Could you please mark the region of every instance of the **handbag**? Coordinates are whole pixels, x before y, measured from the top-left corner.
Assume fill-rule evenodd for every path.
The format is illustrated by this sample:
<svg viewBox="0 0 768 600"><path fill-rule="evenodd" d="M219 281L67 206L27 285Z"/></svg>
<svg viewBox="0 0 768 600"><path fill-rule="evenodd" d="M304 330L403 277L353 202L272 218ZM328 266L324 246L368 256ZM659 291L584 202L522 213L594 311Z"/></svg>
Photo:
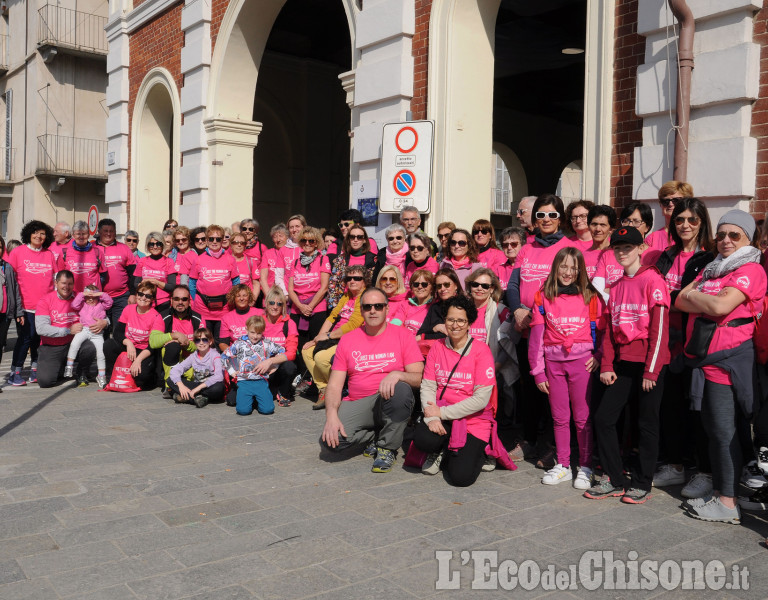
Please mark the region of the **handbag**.
<svg viewBox="0 0 768 600"><path fill-rule="evenodd" d="M685 353L696 358L704 358L709 354L709 350L714 334L718 327L718 323L701 316L700 316L695 319L693 329L690 337L685 347ZM749 323L753 321L753 317L743 317L745 318L734 319L723 324L719 325L719 327L738 327Z"/></svg>

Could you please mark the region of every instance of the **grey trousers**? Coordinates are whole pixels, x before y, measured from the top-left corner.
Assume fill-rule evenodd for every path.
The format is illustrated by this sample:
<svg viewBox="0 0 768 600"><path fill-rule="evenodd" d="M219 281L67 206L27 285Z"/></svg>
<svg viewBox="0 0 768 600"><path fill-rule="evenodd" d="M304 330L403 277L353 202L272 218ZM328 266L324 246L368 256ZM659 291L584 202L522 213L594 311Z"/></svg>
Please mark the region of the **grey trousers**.
<svg viewBox="0 0 768 600"><path fill-rule="evenodd" d="M321 446L334 451L344 450L354 446L364 446L375 440L377 446L394 451L401 447L404 434L415 400L412 388L404 382L398 382L395 387L394 395L387 400L376 394L353 401L342 401L338 414L347 435L346 439L340 436L338 448L330 448L320 439Z"/></svg>

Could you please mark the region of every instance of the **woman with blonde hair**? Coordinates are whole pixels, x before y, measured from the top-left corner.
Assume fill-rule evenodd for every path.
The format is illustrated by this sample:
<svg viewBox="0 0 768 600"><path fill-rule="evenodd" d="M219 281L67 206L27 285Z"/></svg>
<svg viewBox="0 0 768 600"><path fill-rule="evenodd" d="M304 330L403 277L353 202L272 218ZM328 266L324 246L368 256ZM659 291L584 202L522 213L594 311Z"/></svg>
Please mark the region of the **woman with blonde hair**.
<svg viewBox="0 0 768 600"><path fill-rule="evenodd" d="M387 265L379 271L375 285L385 293L389 302L389 308L387 318L387 322L396 325L402 325L405 317L405 311L407 300L407 292L401 272L395 265Z"/></svg>
<svg viewBox="0 0 768 600"><path fill-rule="evenodd" d="M295 322L288 315L287 304L287 298L281 289L277 286L273 286L265 293L264 310L264 317L265 323L264 338L285 349L286 361L280 364L275 372L270 375L268 384L278 405L285 407L290 406L294 396L294 391L292 383L297 373L297 367L295 361L297 352L299 335Z"/></svg>

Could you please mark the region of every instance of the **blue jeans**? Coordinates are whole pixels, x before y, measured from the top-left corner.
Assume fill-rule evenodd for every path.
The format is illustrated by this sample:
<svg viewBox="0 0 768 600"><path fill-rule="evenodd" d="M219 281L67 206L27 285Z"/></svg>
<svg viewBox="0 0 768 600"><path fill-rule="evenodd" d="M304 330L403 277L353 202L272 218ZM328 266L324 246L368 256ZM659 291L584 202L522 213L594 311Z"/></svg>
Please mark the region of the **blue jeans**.
<svg viewBox="0 0 768 600"><path fill-rule="evenodd" d="M237 385L236 408L237 415L248 415L252 414L254 407L254 399L257 412L261 414L273 414L275 409L274 400L269 388L268 382L263 379L257 380L238 380Z"/></svg>
<svg viewBox="0 0 768 600"><path fill-rule="evenodd" d="M24 311L24 325L20 325L17 321L17 341L13 351L12 366L21 369L24 364L28 350L30 351L32 363L37 363L38 353L38 349L40 345L40 338L36 331L35 324L35 313Z"/></svg>

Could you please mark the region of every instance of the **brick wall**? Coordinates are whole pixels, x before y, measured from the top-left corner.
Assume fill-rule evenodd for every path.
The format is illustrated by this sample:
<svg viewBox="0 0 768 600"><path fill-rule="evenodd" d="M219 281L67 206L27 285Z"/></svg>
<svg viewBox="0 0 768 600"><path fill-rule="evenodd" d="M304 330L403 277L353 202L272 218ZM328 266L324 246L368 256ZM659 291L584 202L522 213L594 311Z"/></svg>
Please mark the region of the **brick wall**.
<svg viewBox="0 0 768 600"><path fill-rule="evenodd" d="M183 83L180 65L181 49L184 45L184 35L181 29L181 16L183 5L181 1L145 25L130 36L129 108L129 131L132 131L132 122L137 94L142 82L149 71L156 67L163 67L171 73L176 84L179 94ZM131 163L132 139L129 135L129 166ZM130 210L130 178L128 184L129 212Z"/></svg>
<svg viewBox="0 0 768 600"><path fill-rule="evenodd" d="M211 23L210 28L212 44L212 50L215 48L215 44L222 21L230 0L211 0Z"/></svg>
<svg viewBox="0 0 768 600"><path fill-rule="evenodd" d="M425 119L427 107L427 89L428 55L429 48L428 39L432 0L415 0L415 34L412 41L412 52L414 59L414 93L411 103L411 111L415 120Z"/></svg>
<svg viewBox="0 0 768 600"><path fill-rule="evenodd" d="M644 62L645 39L637 33L637 16L638 0L618 0L616 4L615 29L613 114L612 125L612 145L610 199L613 207L622 207L631 202L633 182L633 151L636 146L642 145L642 119L638 118L635 113L637 67Z"/></svg>
<svg viewBox="0 0 768 600"><path fill-rule="evenodd" d="M753 106L751 136L756 138L758 143L757 160L756 195L750 206L750 211L756 219L763 219L768 211L768 8L763 8L756 15L754 21L754 42L760 44L761 48L760 65L760 78L759 97Z"/></svg>

